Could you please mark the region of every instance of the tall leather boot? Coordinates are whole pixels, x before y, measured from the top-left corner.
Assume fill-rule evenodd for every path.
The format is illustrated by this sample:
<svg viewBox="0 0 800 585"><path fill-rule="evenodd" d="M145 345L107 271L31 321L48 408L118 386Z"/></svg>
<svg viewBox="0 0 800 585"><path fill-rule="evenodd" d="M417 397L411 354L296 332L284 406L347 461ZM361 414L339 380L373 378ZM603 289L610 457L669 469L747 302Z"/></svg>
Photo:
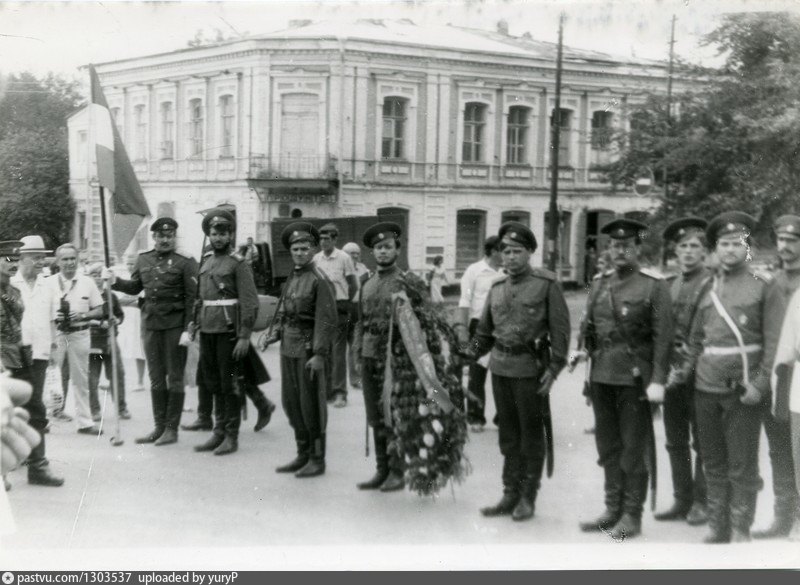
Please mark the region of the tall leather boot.
<svg viewBox="0 0 800 585"><path fill-rule="evenodd" d="M535 506L535 500L539 485L539 480L532 464L528 464L525 468L520 484L520 498L512 513L512 519L515 521L522 521L530 519L534 516Z"/></svg>
<svg viewBox="0 0 800 585"><path fill-rule="evenodd" d="M670 462L671 467L674 498L674 502L671 507L664 511L654 515L654 518L659 521L663 521L684 520L692 506L692 473L691 456L688 448L679 451L673 450L669 452Z"/></svg>
<svg viewBox="0 0 800 585"><path fill-rule="evenodd" d="M312 440L312 449L307 463L295 473L295 477L302 478L316 477L325 473L325 435L323 434Z"/></svg>
<svg viewBox="0 0 800 585"><path fill-rule="evenodd" d="M610 530L609 535L616 540L623 540L637 536L641 533L641 519L648 486L648 474L624 474L623 514L618 521Z"/></svg>
<svg viewBox="0 0 800 585"><path fill-rule="evenodd" d="M258 415L256 423L253 431L258 432L267 426L276 407L256 385L251 383L245 383L244 387L246 395L252 402L257 411Z"/></svg>
<svg viewBox="0 0 800 585"><path fill-rule="evenodd" d="M508 515L512 514L520 499L520 481L522 470L520 466L521 462L518 456L508 456L504 458L502 474L503 494L497 504L479 509L482 515L488 517L492 517Z"/></svg>
<svg viewBox="0 0 800 585"><path fill-rule="evenodd" d="M752 538L757 539L781 538L788 536L792 529L794 521L794 506L785 504L787 502L780 502L776 499L774 510L774 516L772 521L769 526L761 530L752 532Z"/></svg>
<svg viewBox="0 0 800 585"><path fill-rule="evenodd" d="M223 397L223 402L225 410L225 434L223 442L214 450L214 455L225 455L233 453L238 450L238 436L241 420L241 396L234 394L228 394Z"/></svg>
<svg viewBox="0 0 800 585"><path fill-rule="evenodd" d="M379 488L389 475L389 459L387 451L388 443L384 430L377 426L373 428L374 445L376 462L376 473L371 479L357 484L357 488L361 490L374 490Z"/></svg>
<svg viewBox="0 0 800 585"><path fill-rule="evenodd" d="M213 423L213 394L208 390L206 385L199 381L200 376L198 371L198 395L197 418L194 422L186 425L181 425L181 429L188 431L212 430L214 426Z"/></svg>
<svg viewBox="0 0 800 585"><path fill-rule="evenodd" d="M704 543L711 544L728 543L731 539L731 534L730 515L729 511L730 505L730 489L726 479L717 486L717 482L709 483L707 494L707 503L709 531L703 541Z"/></svg>
<svg viewBox="0 0 800 585"><path fill-rule="evenodd" d="M27 460L28 474L28 483L34 485L39 485L51 487L58 487L64 484L64 479L56 476L51 472L48 461L45 456L45 435L41 433L41 442L31 452Z"/></svg>
<svg viewBox="0 0 800 585"><path fill-rule="evenodd" d="M168 400L168 393L165 391L157 391L151 390L151 397L154 420L154 429L148 434L134 440L138 444L154 443L163 433L165 429Z"/></svg>
<svg viewBox="0 0 800 585"><path fill-rule="evenodd" d="M178 428L185 398L185 393L181 392L168 392L167 412L164 431L160 437L155 441L155 446L161 446L176 443L178 440Z"/></svg>
<svg viewBox="0 0 800 585"><path fill-rule="evenodd" d="M608 465L604 468L605 478L604 486L605 494L605 503L606 509L600 516L591 521L583 522L579 524L580 529L585 532L600 531L608 530L616 524L622 515L622 498L623 494L622 473L620 467Z"/></svg>
<svg viewBox="0 0 800 585"><path fill-rule="evenodd" d="M296 439L297 455L291 462L276 468L276 473L295 473L306 465L310 456L310 446L309 441L305 440Z"/></svg>
<svg viewBox="0 0 800 585"><path fill-rule="evenodd" d="M379 489L382 492L389 492L402 490L405 486L404 473L404 469L402 461L392 445L388 438L392 432L388 427L384 430L387 434L387 449L389 469L389 474Z"/></svg>
<svg viewBox="0 0 800 585"><path fill-rule="evenodd" d="M212 435L205 443L195 446L194 451L201 452L213 451L223 443L225 435L225 408L221 395L212 395L214 422L213 431Z"/></svg>
<svg viewBox="0 0 800 585"><path fill-rule="evenodd" d="M746 542L751 540L750 529L754 521L757 498L757 491L747 492L740 489L734 489L731 494L730 513L731 537L731 542Z"/></svg>

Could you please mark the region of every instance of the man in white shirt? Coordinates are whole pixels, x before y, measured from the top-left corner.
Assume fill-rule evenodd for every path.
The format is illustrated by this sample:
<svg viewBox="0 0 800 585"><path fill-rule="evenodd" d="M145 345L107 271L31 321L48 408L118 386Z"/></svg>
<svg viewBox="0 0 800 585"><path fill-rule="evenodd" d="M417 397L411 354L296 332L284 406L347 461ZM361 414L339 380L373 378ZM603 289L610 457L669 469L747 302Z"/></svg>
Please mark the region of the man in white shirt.
<svg viewBox="0 0 800 585"><path fill-rule="evenodd" d="M355 267L349 254L335 247L339 229L332 223L327 223L320 228L320 251L313 257L314 264L328 277L334 288L337 306L338 326L326 367L327 398L336 407L345 407L347 400L347 363L346 359L347 333L352 302L355 298L358 291Z"/></svg>
<svg viewBox="0 0 800 585"><path fill-rule="evenodd" d="M464 273L461 280L461 297L459 303L459 322L456 326L460 342L465 343L474 335L478 323L481 317L490 288L496 279L502 276L501 266L502 260L498 237L494 235L486 239L484 246L485 257L469 266ZM486 423L485 414L485 382L488 369L474 361L469 368L469 378L468 391L480 401L467 397L467 420L474 432L481 432Z"/></svg>
<svg viewBox="0 0 800 585"><path fill-rule="evenodd" d="M23 406L30 416L29 424L42 435L41 441L32 451L28 459L28 482L32 484L56 487L61 486L65 480L52 474L45 453L45 442L44 433L48 423L46 410L43 399L44 384L47 370L55 344L55 328L51 318L54 300L52 290L45 276L41 274L46 256L50 251L45 249L43 240L40 236L30 235L21 239L19 272L11 278L11 284L20 291L24 307L21 323L23 344L32 348L32 364L29 369L29 376L33 391L30 400Z"/></svg>
<svg viewBox="0 0 800 585"><path fill-rule="evenodd" d="M99 290L92 279L78 271L78 249L72 244L63 244L56 249L56 259L60 272L47 280L55 299L53 303L51 316L58 330L54 362L60 366L66 356L69 361L70 379L70 391L75 401L78 426L78 433L93 435L102 434L100 428L93 424L89 399L88 371L89 365L90 341L89 320L103 315L103 300Z"/></svg>
<svg viewBox="0 0 800 585"><path fill-rule="evenodd" d="M361 384L360 374L357 370L355 357L352 346L354 339L355 330L358 319L358 294L351 305L350 319L348 326L347 335L348 351L347 355L348 373L352 387L356 388L360 388ZM354 263L356 274L356 279L359 290L370 275L369 269L360 261L361 255L361 251L359 245L354 242L349 242L343 246L342 250L350 256Z"/></svg>

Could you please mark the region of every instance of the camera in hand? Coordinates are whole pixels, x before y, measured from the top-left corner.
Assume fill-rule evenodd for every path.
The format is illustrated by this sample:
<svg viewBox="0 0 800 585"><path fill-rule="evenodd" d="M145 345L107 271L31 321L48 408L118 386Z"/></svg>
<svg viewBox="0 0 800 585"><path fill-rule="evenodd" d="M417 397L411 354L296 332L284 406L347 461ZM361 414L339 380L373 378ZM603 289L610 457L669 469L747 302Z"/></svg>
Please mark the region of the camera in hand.
<svg viewBox="0 0 800 585"><path fill-rule="evenodd" d="M60 304L58 312L57 327L58 331L67 332L71 329L70 314L70 306L69 302L64 298L60 299Z"/></svg>

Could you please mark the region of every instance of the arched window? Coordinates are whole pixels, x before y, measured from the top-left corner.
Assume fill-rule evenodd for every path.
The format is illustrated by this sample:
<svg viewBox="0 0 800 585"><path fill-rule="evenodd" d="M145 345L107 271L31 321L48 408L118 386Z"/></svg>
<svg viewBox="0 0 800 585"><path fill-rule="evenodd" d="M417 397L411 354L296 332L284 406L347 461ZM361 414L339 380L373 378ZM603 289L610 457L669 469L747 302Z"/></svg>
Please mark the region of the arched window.
<svg viewBox="0 0 800 585"><path fill-rule="evenodd" d="M522 106L514 106L509 109L507 121L507 152L506 154L507 164L528 164L528 159L527 147L528 141L530 108Z"/></svg>
<svg viewBox="0 0 800 585"><path fill-rule="evenodd" d="M462 162L469 163L479 163L484 161L485 157L485 137L486 117L487 105L480 103L470 102L465 105L464 116L464 130L462 146Z"/></svg>
<svg viewBox="0 0 800 585"><path fill-rule="evenodd" d="M382 159L405 159L405 153L406 121L407 100L395 97L389 97L384 100L383 107L382 148Z"/></svg>

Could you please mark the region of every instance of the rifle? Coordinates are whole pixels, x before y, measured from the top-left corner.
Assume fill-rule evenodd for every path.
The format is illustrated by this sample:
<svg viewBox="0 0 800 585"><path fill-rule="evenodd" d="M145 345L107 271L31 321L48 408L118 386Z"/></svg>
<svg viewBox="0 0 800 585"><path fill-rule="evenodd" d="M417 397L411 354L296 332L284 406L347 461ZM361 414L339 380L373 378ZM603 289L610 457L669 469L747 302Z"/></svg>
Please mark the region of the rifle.
<svg viewBox="0 0 800 585"><path fill-rule="evenodd" d="M612 285L609 283L608 289L613 319L618 330L626 342L627 352L634 364L630 370L634 381L634 387L638 390L639 400L646 402L646 415L648 419L647 431L648 437L647 451L645 464L650 478L650 488L652 496L651 503L651 510L655 510L657 490L657 465L656 442L653 421L653 413L648 400L641 370L635 362L637 356L631 344L631 338L626 332L623 324L619 319L614 298Z"/></svg>
<svg viewBox="0 0 800 585"><path fill-rule="evenodd" d="M549 394L541 397L542 409L542 413L546 444L546 454L547 474L548 478L552 477L554 466L554 441ZM542 373L546 372L551 360L551 342L549 333L545 333L538 338L533 342L532 352L533 356L537 363L541 365L541 369Z"/></svg>

